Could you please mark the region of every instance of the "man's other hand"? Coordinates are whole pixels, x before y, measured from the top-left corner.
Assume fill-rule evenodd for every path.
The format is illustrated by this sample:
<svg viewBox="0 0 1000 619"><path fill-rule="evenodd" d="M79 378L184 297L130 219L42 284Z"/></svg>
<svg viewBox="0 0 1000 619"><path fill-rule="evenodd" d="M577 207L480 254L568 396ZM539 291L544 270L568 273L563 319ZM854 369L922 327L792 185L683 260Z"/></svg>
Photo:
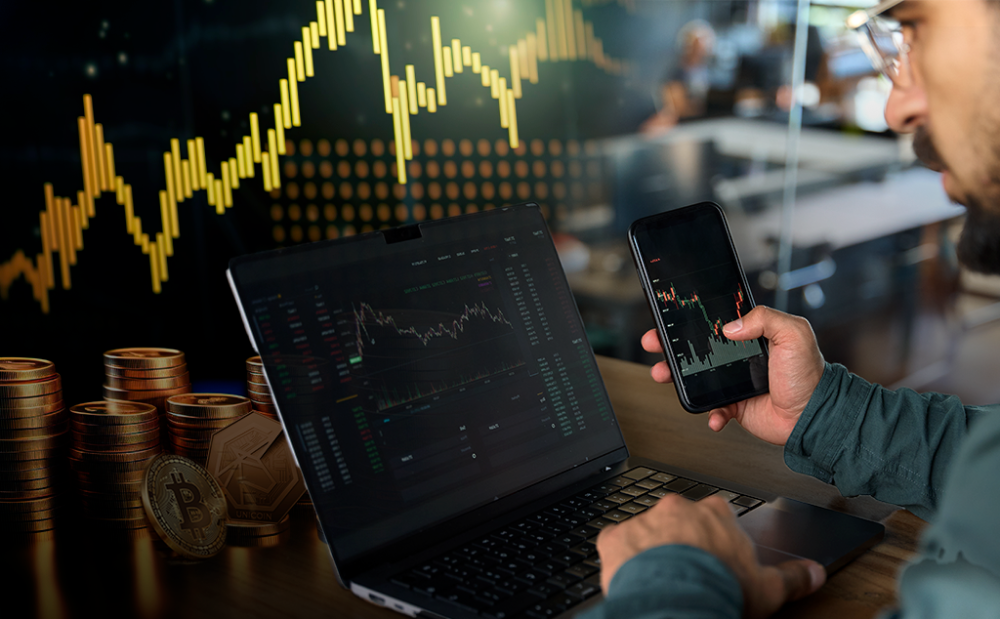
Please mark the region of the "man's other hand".
<svg viewBox="0 0 1000 619"><path fill-rule="evenodd" d="M613 577L626 561L646 550L667 544L680 544L703 549L716 557L732 570L741 585L744 599L744 617L757 618L769 616L787 602L813 593L826 581L825 569L816 562L805 560L789 561L776 566L762 567L757 560L753 546L724 500L718 497L710 497L696 503L674 494L665 497L649 510L620 524L605 528L597 538L597 548L601 558L601 584L606 595Z"/></svg>
<svg viewBox="0 0 1000 619"><path fill-rule="evenodd" d="M824 362L811 327L805 319L760 306L754 309L741 319L725 325L723 332L730 340L743 341L764 337L768 339L769 357L769 393L711 411L709 415L709 427L716 432L721 431L731 419L735 419L752 434L765 441L779 445L785 444L802 412L806 406L824 371ZM647 352L658 353L663 352L655 330L651 330L642 336L642 346ZM666 362L659 362L650 369L653 379L662 383L671 382L672 378Z"/></svg>

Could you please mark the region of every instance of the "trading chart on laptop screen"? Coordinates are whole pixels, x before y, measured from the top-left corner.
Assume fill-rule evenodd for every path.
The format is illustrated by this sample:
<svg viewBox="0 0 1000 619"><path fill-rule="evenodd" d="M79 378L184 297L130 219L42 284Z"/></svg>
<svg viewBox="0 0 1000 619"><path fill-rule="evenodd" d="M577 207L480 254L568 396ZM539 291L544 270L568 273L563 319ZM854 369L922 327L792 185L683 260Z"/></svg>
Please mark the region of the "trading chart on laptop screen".
<svg viewBox="0 0 1000 619"><path fill-rule="evenodd" d="M357 257L319 271L311 265L327 263L333 248L283 256L285 276L250 286L245 310L315 503L345 530L345 537L364 528L369 540L426 525L457 509L475 507L621 446L621 440L588 343L543 221L538 217L536 226L452 239L447 223L425 232L424 238L387 246L381 237L349 245ZM384 255L366 259L368 246Z"/></svg>

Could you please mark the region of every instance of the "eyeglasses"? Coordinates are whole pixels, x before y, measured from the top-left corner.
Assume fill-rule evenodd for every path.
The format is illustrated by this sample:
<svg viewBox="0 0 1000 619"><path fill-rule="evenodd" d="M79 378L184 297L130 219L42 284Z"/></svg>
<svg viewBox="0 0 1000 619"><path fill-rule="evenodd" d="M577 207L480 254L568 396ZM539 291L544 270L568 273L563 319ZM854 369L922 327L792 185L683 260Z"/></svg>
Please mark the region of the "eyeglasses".
<svg viewBox="0 0 1000 619"><path fill-rule="evenodd" d="M846 25L857 33L862 48L876 70L897 86L908 82L910 77L907 55L909 48L904 39L902 31L898 22L881 14L904 0L886 0L871 9L857 11L849 16Z"/></svg>

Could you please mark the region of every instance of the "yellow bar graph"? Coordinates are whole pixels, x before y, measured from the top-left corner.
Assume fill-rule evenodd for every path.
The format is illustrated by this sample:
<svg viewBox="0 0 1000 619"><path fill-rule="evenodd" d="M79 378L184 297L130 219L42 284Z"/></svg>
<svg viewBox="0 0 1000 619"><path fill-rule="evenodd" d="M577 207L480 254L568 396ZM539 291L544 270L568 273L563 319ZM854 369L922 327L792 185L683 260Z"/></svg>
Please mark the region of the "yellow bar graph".
<svg viewBox="0 0 1000 619"><path fill-rule="evenodd" d="M44 192L46 203L46 212L48 213L50 225L50 246L52 250L56 251L60 248L58 230L58 215L56 211L56 200L52 183L44 183Z"/></svg>
<svg viewBox="0 0 1000 619"><path fill-rule="evenodd" d="M587 59L587 52L586 39L583 16L581 10L575 10L574 15L575 35L577 47L577 55L579 59Z"/></svg>
<svg viewBox="0 0 1000 619"><path fill-rule="evenodd" d="M489 65L481 65L481 73L482 85L485 87L492 87L492 72Z"/></svg>
<svg viewBox="0 0 1000 619"><path fill-rule="evenodd" d="M130 184L124 184L125 201L126 231L130 234L134 234L134 208L132 194L132 188Z"/></svg>
<svg viewBox="0 0 1000 619"><path fill-rule="evenodd" d="M546 20L542 18L536 18L536 33L537 51L538 61L548 61L549 55Z"/></svg>
<svg viewBox="0 0 1000 619"><path fill-rule="evenodd" d="M427 104L427 108L429 113L436 113L437 109L437 101L436 94L433 88L426 88Z"/></svg>
<svg viewBox="0 0 1000 619"><path fill-rule="evenodd" d="M279 119L283 119L284 111L283 104L273 104L273 109L276 122L275 123L275 128L277 137L278 155L286 155L286 143L283 123Z"/></svg>
<svg viewBox="0 0 1000 619"><path fill-rule="evenodd" d="M103 127L101 123L96 123L94 127L94 149L97 166L96 170L98 182L97 187L102 191L107 190L107 176L104 158L104 146Z"/></svg>
<svg viewBox="0 0 1000 619"><path fill-rule="evenodd" d="M280 119L280 124L286 129L292 129L291 118L288 79L279 79L280 101L280 106L282 111L282 115L276 117L276 124L278 124L277 120Z"/></svg>
<svg viewBox="0 0 1000 619"><path fill-rule="evenodd" d="M150 245L151 252L151 256L155 255L158 261L159 273L159 277L161 281L169 281L167 266L167 255L165 249L165 244L164 235L161 231L155 234L156 241Z"/></svg>
<svg viewBox="0 0 1000 619"><path fill-rule="evenodd" d="M472 67L472 54L470 46L463 46L461 52L462 50L462 62L463 66Z"/></svg>
<svg viewBox="0 0 1000 619"><path fill-rule="evenodd" d="M187 199L193 197L193 191L191 173L190 162L186 159L181 161L182 179L184 195Z"/></svg>
<svg viewBox="0 0 1000 619"><path fill-rule="evenodd" d="M63 251L67 252L69 265L75 265L77 260L75 248L73 226L72 211L69 198L63 198L59 201L61 205L60 216L62 223L62 231L61 246ZM67 280L69 276L69 271L67 268Z"/></svg>
<svg viewBox="0 0 1000 619"><path fill-rule="evenodd" d="M236 149L237 157L236 155L238 174L240 178L247 178L246 167L246 162L244 145L242 144L237 144Z"/></svg>
<svg viewBox="0 0 1000 619"><path fill-rule="evenodd" d="M225 213L225 208L222 182L219 178L214 180L216 200L215 206L217 214L221 215Z"/></svg>
<svg viewBox="0 0 1000 619"><path fill-rule="evenodd" d="M566 11L564 5L565 0L552 0L554 9L555 32L555 36L557 43L558 59L564 60L569 58L566 18Z"/></svg>
<svg viewBox="0 0 1000 619"><path fill-rule="evenodd" d="M393 107L390 80L389 60L387 44L384 9L378 9L377 15L379 27L379 35L381 54L381 62L383 81L383 86L386 110L388 114L393 114Z"/></svg>
<svg viewBox="0 0 1000 619"><path fill-rule="evenodd" d="M245 170L247 178L253 178L255 175L255 170L254 161L252 157L252 149L251 138L248 136L243 136L243 149L245 160Z"/></svg>
<svg viewBox="0 0 1000 619"><path fill-rule="evenodd" d="M230 183L232 189L239 189L239 180L238 163L236 157L230 157L228 161L229 165Z"/></svg>
<svg viewBox="0 0 1000 619"><path fill-rule="evenodd" d="M222 161L220 167L220 177L222 184L223 203L227 208L232 206L232 197L230 173L228 162ZM274 130L269 130L269 135L272 131Z"/></svg>
<svg viewBox="0 0 1000 619"><path fill-rule="evenodd" d="M81 206L86 203L86 199L84 191L80 190L77 193L77 201L78 205L81 205L80 214L81 215L80 220L81 229L84 230L89 229L89 218L87 217L85 209Z"/></svg>
<svg viewBox="0 0 1000 619"><path fill-rule="evenodd" d="M526 79L529 73L527 43L526 39L519 39L517 46L518 58L520 65L520 73L521 79ZM533 36L530 32L527 36Z"/></svg>
<svg viewBox="0 0 1000 619"><path fill-rule="evenodd" d="M354 0L353 3L353 11L355 15L359 15L362 14L362 4L361 0Z"/></svg>
<svg viewBox="0 0 1000 619"><path fill-rule="evenodd" d="M472 55L472 71L475 73L480 73L482 68L481 59L481 54L478 52L474 52Z"/></svg>
<svg viewBox="0 0 1000 619"><path fill-rule="evenodd" d="M501 127L505 129L509 128L508 105L508 99L507 95L508 91L506 78L501 77L498 81L498 95L500 110Z"/></svg>
<svg viewBox="0 0 1000 619"><path fill-rule="evenodd" d="M337 36L337 43L342 46L346 44L346 33L345 35L346 26L342 0L326 0L334 4Z"/></svg>
<svg viewBox="0 0 1000 619"><path fill-rule="evenodd" d="M82 250L83 248L82 221L81 210L78 205L74 205L71 207L73 227L73 239L75 250Z"/></svg>
<svg viewBox="0 0 1000 619"><path fill-rule="evenodd" d="M310 32L311 46L312 49L318 49L320 45L320 36L319 32L318 23L314 21L315 22L310 22L309 29ZM311 51L310 54L311 57Z"/></svg>
<svg viewBox="0 0 1000 619"><path fill-rule="evenodd" d="M123 177L117 175L116 180L116 201L119 205L123 205L125 200L124 191L124 182Z"/></svg>
<svg viewBox="0 0 1000 619"><path fill-rule="evenodd" d="M144 254L150 254L151 247L151 243L150 243L148 234L143 233L140 239L141 249Z"/></svg>
<svg viewBox="0 0 1000 619"><path fill-rule="evenodd" d="M183 184L181 164L180 141L176 138L171 140L171 149L172 167L174 174L174 179L175 197L178 202L184 201L185 195L183 188ZM113 164L109 155L108 157L109 163L109 167L113 168ZM113 178L113 172L111 177ZM111 188L113 189L113 183Z"/></svg>
<svg viewBox="0 0 1000 619"><path fill-rule="evenodd" d="M444 76L447 77L453 77L454 75L452 56L452 51L451 47L446 46L442 48Z"/></svg>
<svg viewBox="0 0 1000 619"><path fill-rule="evenodd" d="M316 3L318 34L320 36L325 37L329 36L327 28L326 3L322 0L317 0Z"/></svg>
<svg viewBox="0 0 1000 619"><path fill-rule="evenodd" d="M141 247L142 239L142 226L141 217L132 217L132 231L134 244Z"/></svg>
<svg viewBox="0 0 1000 619"><path fill-rule="evenodd" d="M90 183L89 199L98 196L100 192L100 186L97 174L97 167L96 154L94 148L94 141L95 137L94 132L95 123L91 96L88 94L84 96L85 121L86 127L85 131L87 143L87 157L90 163L89 167ZM94 216L93 211L89 215Z"/></svg>
<svg viewBox="0 0 1000 619"><path fill-rule="evenodd" d="M568 59L573 60L577 60L577 49L574 22L573 0L562 0L563 8L565 12L564 20L566 35L566 40L568 55Z"/></svg>
<svg viewBox="0 0 1000 619"><path fill-rule="evenodd" d="M585 30L587 53L587 58L590 60L596 60L596 44L594 32L594 27L592 22L586 22L585 26Z"/></svg>
<svg viewBox="0 0 1000 619"><path fill-rule="evenodd" d="M538 53L539 49L538 42L534 33L529 33L526 38L527 57L528 69L528 78L530 83L534 84L538 84L538 62L539 58Z"/></svg>
<svg viewBox="0 0 1000 619"><path fill-rule="evenodd" d="M296 63L294 58L287 58L288 74L289 72L288 83L290 97L290 101L292 122L292 126L296 127L301 126L301 120L299 110L298 90L296 72ZM255 162L259 162L258 152L255 149Z"/></svg>
<svg viewBox="0 0 1000 619"><path fill-rule="evenodd" d="M169 197L167 191L161 190L159 193L160 207L161 223L164 236L166 240L165 242L170 244L170 247L164 246L167 255L173 256L172 245L172 235L169 233L171 229L170 212Z"/></svg>
<svg viewBox="0 0 1000 619"><path fill-rule="evenodd" d="M417 89L417 101L419 107L427 107L427 90L425 82L418 82L416 87Z"/></svg>
<svg viewBox="0 0 1000 619"><path fill-rule="evenodd" d="M277 150L277 142L275 130L269 129L267 134L268 136L268 148L270 163L271 184L275 190L281 186L279 170L279 160Z"/></svg>
<svg viewBox="0 0 1000 619"><path fill-rule="evenodd" d="M402 126L402 144L404 151L404 156L406 160L412 160L412 146L410 128L410 123L408 85L406 80L399 81L399 101Z"/></svg>
<svg viewBox="0 0 1000 619"><path fill-rule="evenodd" d="M395 144L397 168L397 179L400 184L406 184L405 162L404 149L402 143L402 128L400 102L398 98L394 97L392 101Z"/></svg>
<svg viewBox="0 0 1000 619"><path fill-rule="evenodd" d="M304 82L306 76L304 63L302 41L294 41L295 78L300 82Z"/></svg>
<svg viewBox="0 0 1000 619"><path fill-rule="evenodd" d="M216 205L218 201L215 189L215 181L213 173L209 173L206 180L207 196L207 203L212 206Z"/></svg>
<svg viewBox="0 0 1000 619"><path fill-rule="evenodd" d="M78 118L78 129L80 137L81 162L83 171L84 189L88 202L88 214L93 216L93 203L94 189L92 183L91 168L94 164L91 158L91 151L89 145L90 136L88 136L88 128L86 118L82 116Z"/></svg>
<svg viewBox="0 0 1000 619"><path fill-rule="evenodd" d="M508 91L507 111L509 127L509 144L512 149L517 149L519 146L519 140L516 111L516 99L512 91Z"/></svg>
<svg viewBox="0 0 1000 619"><path fill-rule="evenodd" d="M516 98L521 98L522 94L521 83L521 71L518 46L511 45L509 48L509 54L511 77L511 88Z"/></svg>
<svg viewBox="0 0 1000 619"><path fill-rule="evenodd" d="M190 163L191 177L192 191L204 189L200 182L199 171L199 167L197 163L197 154L196 143L192 138L187 141L187 152ZM256 115L251 115L251 122L255 116Z"/></svg>
<svg viewBox="0 0 1000 619"><path fill-rule="evenodd" d="M437 104L442 105L446 105L445 77L439 17L431 16L432 40L434 58L436 82L436 88Z"/></svg>
<svg viewBox="0 0 1000 619"><path fill-rule="evenodd" d="M406 65L405 71L406 73L406 78L405 82L408 90L407 94L407 98L409 105L409 113L414 115L418 114L419 109L418 105L417 86L415 76L415 71L413 65Z"/></svg>
<svg viewBox="0 0 1000 619"><path fill-rule="evenodd" d="M200 179L200 183L203 187L207 181L207 162L205 152L204 140L200 137L196 137L195 139L198 155L199 179Z"/></svg>
<svg viewBox="0 0 1000 619"><path fill-rule="evenodd" d="M266 192L272 192L271 175L269 172L270 168L270 158L268 153L264 152L262 155L262 173L264 188Z"/></svg>
<svg viewBox="0 0 1000 619"><path fill-rule="evenodd" d="M353 16L354 14L352 5L351 0L343 0L343 6L345 21L345 28L347 32L354 32L354 20Z"/></svg>
<svg viewBox="0 0 1000 619"><path fill-rule="evenodd" d="M327 26L328 30L327 34L328 42L328 48L331 50L338 50L338 42L337 35L338 29L333 4L333 0L324 0L324 4Z"/></svg>
<svg viewBox="0 0 1000 619"><path fill-rule="evenodd" d="M159 253L156 247L156 243L150 243L148 248L144 249L144 253L150 253L150 269L153 292L156 294L160 294L162 290L159 268L160 262L158 257Z"/></svg>
<svg viewBox="0 0 1000 619"><path fill-rule="evenodd" d="M452 39L451 44L451 53L453 73L457 74L463 72L462 53L462 48L460 39Z"/></svg>
<svg viewBox="0 0 1000 619"><path fill-rule="evenodd" d="M166 195L169 202L176 203L175 176L173 170L173 162L171 152L166 152L163 156L163 163L166 182Z"/></svg>
<svg viewBox="0 0 1000 619"><path fill-rule="evenodd" d="M302 54L304 62L304 69L303 82L305 77L314 77L314 67L313 62L311 29L308 27L303 27L302 30L303 39L302 44ZM299 51L296 49L296 57L298 61Z"/></svg>
<svg viewBox="0 0 1000 619"><path fill-rule="evenodd" d="M490 71L490 79L491 97L495 99L500 99L500 92L499 87L500 79L498 70L492 69Z"/></svg>
<svg viewBox="0 0 1000 619"><path fill-rule="evenodd" d="M39 269L44 276L45 284L45 288L53 288L55 284L51 253L52 252L51 239L52 234L49 213L43 210L40 214L40 231L43 249L43 254L45 258L45 263L44 268Z"/></svg>
<svg viewBox="0 0 1000 619"><path fill-rule="evenodd" d="M378 23L378 15L377 0L369 0L369 9L372 32L373 50L376 55L381 53L380 37Z"/></svg>

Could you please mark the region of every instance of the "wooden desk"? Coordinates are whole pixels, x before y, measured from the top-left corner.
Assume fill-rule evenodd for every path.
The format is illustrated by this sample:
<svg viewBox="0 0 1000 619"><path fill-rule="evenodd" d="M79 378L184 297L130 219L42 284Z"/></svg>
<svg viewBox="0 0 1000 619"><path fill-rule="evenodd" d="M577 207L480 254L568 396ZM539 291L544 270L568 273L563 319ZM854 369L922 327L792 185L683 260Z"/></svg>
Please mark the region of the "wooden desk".
<svg viewBox="0 0 1000 619"><path fill-rule="evenodd" d="M86 522L69 521L49 540L17 542L2 538L4 610L18 617L208 617L212 618L299 617L391 618L401 616L362 601L336 584L324 544L319 542L311 509L295 508L290 533L278 546L266 548L227 547L219 556L200 563L188 563L165 560L151 539L130 540L94 528ZM735 426L717 435L707 429L705 416L688 415L680 408L672 387L654 384L645 366L599 357L600 366L631 453L784 493L788 496L886 522L886 540L835 575L818 594L783 609L779 617L837 618L869 617L894 600L896 572L912 552L924 521L869 499L844 500L828 485L791 473L782 462L781 449L757 441Z"/></svg>

